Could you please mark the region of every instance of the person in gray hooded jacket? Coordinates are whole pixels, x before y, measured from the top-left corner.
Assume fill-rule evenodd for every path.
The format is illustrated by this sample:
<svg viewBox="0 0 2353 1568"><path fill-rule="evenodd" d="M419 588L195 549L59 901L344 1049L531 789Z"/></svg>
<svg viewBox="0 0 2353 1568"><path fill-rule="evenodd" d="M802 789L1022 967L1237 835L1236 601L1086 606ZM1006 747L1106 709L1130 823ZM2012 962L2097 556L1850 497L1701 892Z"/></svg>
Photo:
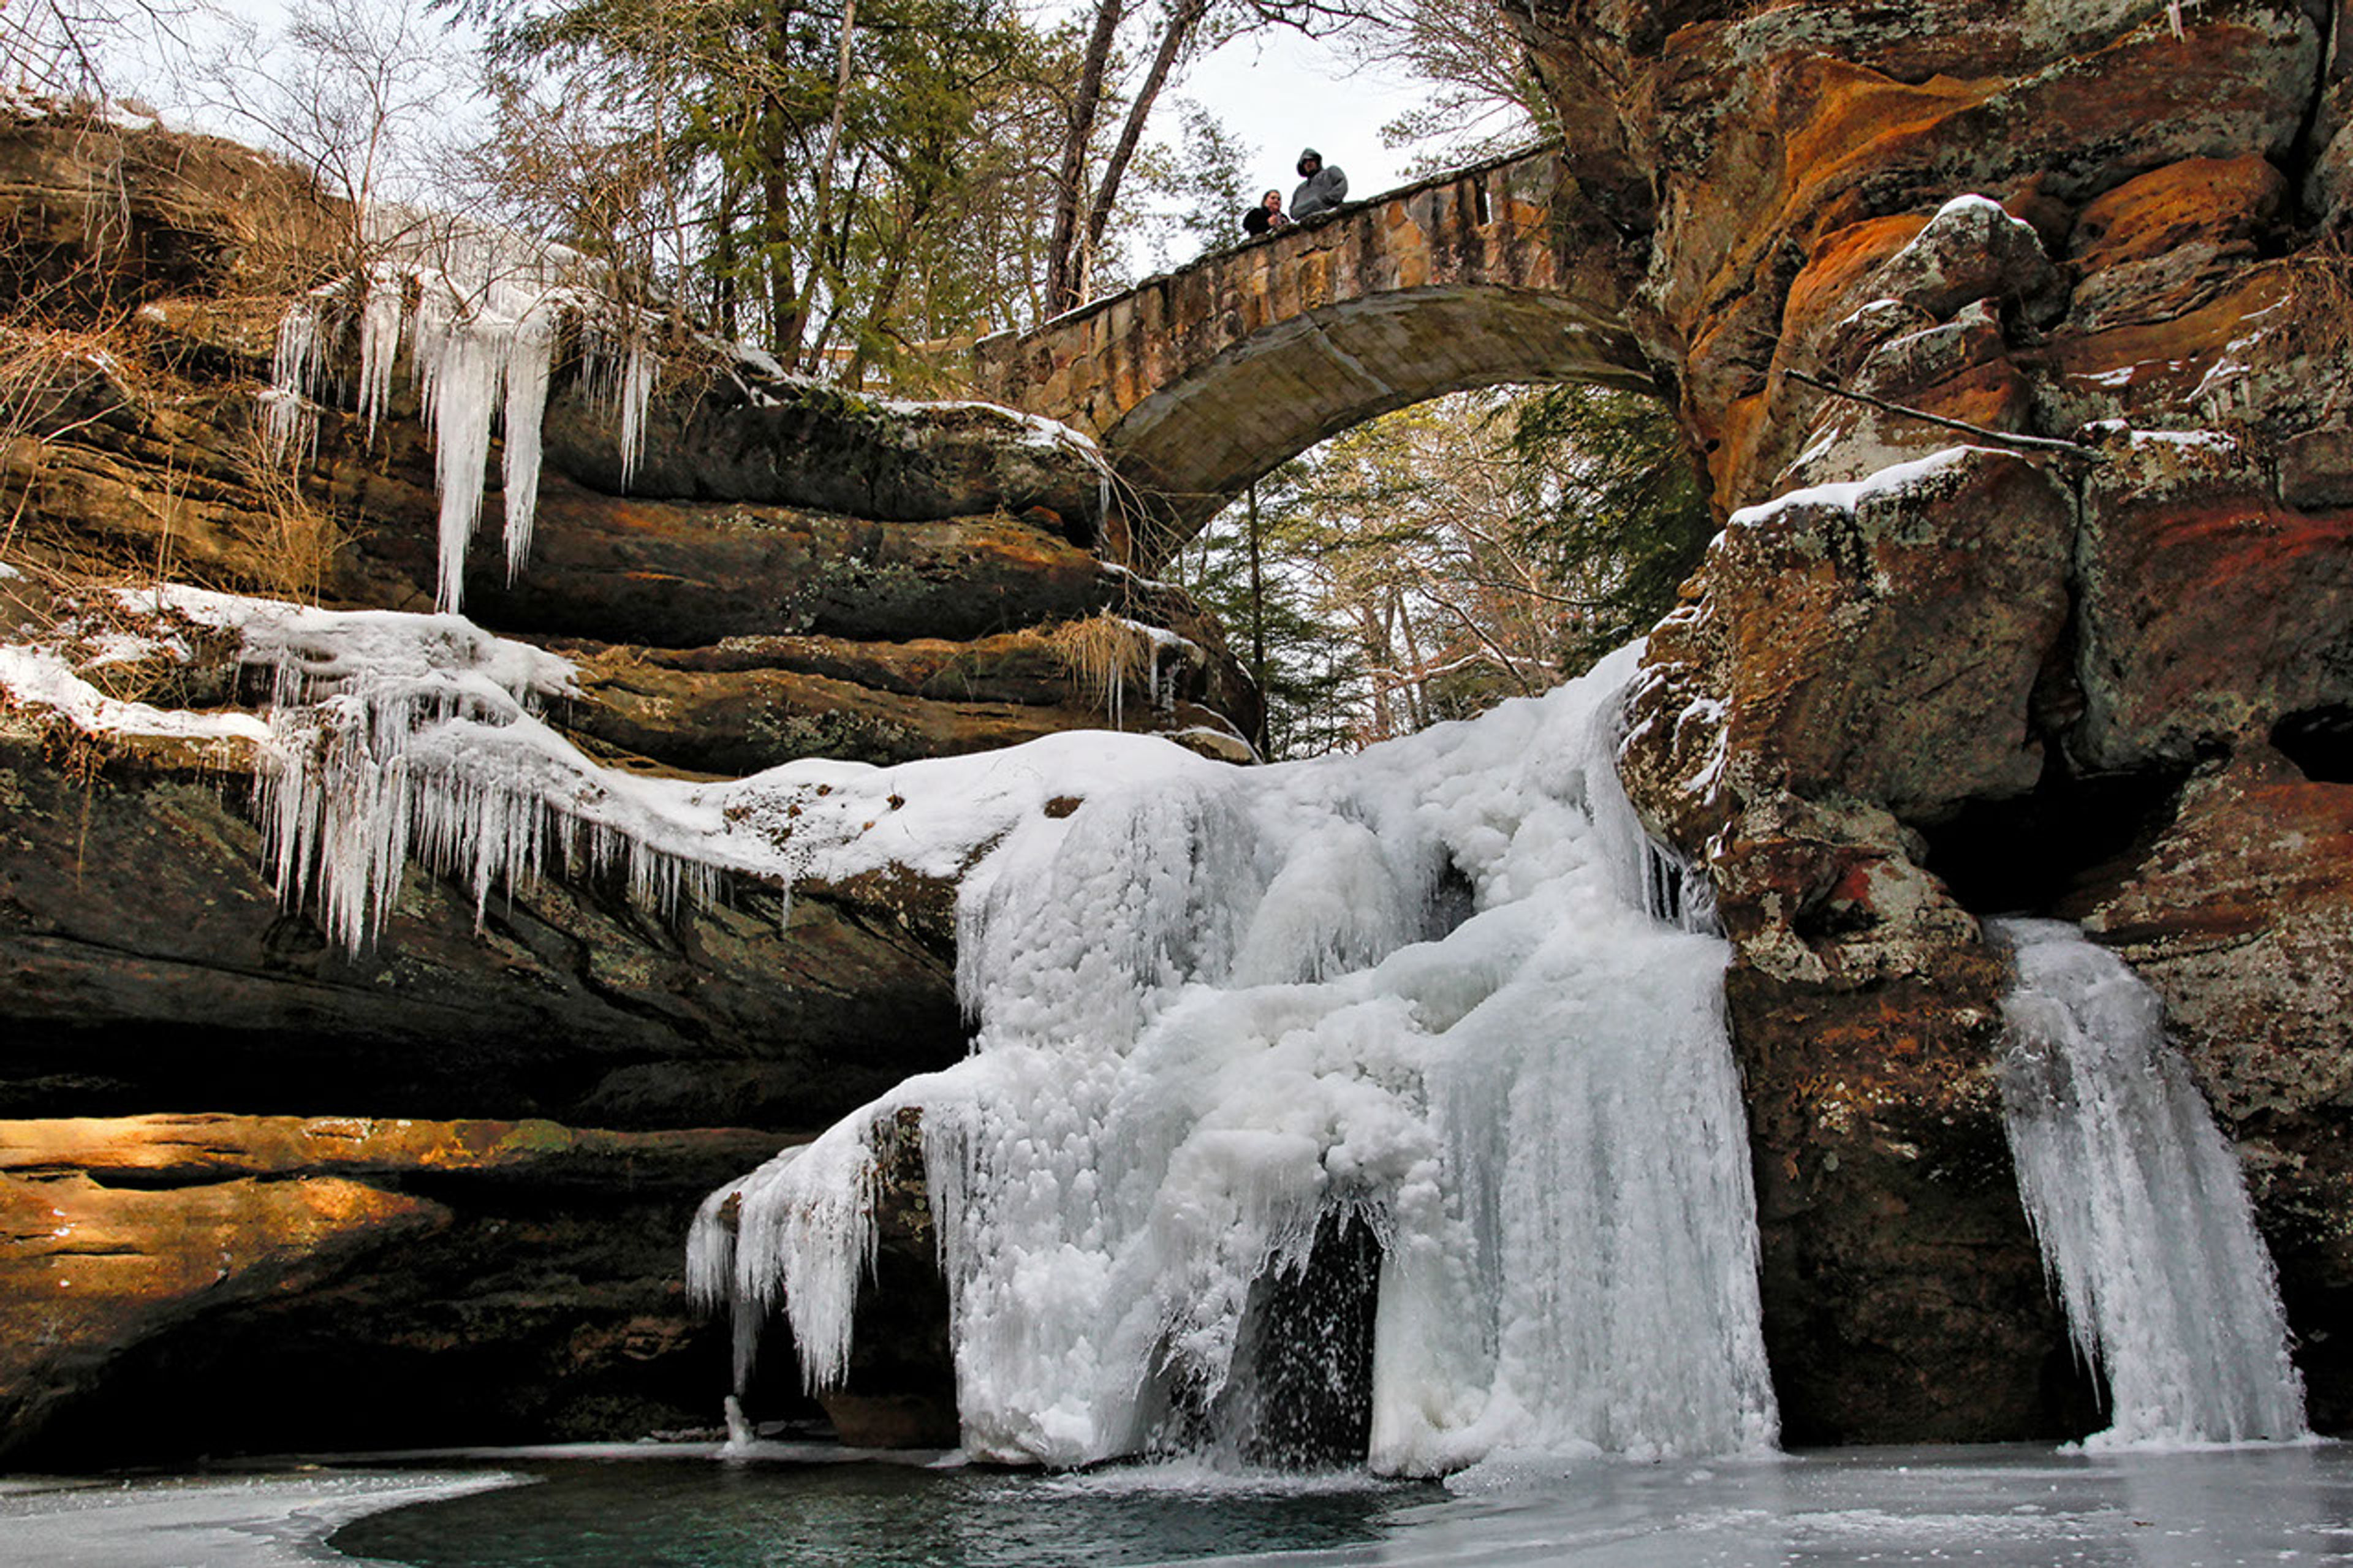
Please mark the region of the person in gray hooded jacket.
<svg viewBox="0 0 2353 1568"><path fill-rule="evenodd" d="M1347 188L1346 175L1338 168L1325 165L1317 151L1310 147L1302 153L1297 163L1297 171L1303 178L1293 195L1290 216L1294 223L1304 222L1331 211L1345 202Z"/></svg>

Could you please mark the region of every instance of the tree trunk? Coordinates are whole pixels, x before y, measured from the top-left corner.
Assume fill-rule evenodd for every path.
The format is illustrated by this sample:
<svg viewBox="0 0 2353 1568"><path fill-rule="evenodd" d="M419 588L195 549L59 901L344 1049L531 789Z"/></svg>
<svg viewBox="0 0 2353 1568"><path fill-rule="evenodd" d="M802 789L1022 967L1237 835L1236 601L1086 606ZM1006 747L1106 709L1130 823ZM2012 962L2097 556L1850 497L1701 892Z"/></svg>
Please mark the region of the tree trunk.
<svg viewBox="0 0 2353 1568"><path fill-rule="evenodd" d="M1194 29L1206 13L1208 0L1176 0L1147 75L1129 110L1119 141L1105 165L1091 203L1080 267L1081 289L1083 293L1125 171L1136 149L1148 116Z"/></svg>
<svg viewBox="0 0 2353 1568"><path fill-rule="evenodd" d="M1055 191L1055 213L1047 257L1046 313L1050 317L1075 307L1082 298L1083 281L1078 268L1077 240L1084 201L1085 160L1100 105L1103 77L1118 27L1125 14L1124 0L1099 0L1065 138Z"/></svg>
<svg viewBox="0 0 2353 1568"><path fill-rule="evenodd" d="M818 170L816 207L820 216L829 211L852 62L852 47L857 0L843 0L834 98L829 119L824 153Z"/></svg>
<svg viewBox="0 0 2353 1568"><path fill-rule="evenodd" d="M1388 739L1393 734L1389 694L1395 678L1395 661L1388 629L1382 613L1370 599L1359 599L1356 608L1372 676L1370 683L1372 741Z"/></svg>
<svg viewBox="0 0 2353 1568"><path fill-rule="evenodd" d="M738 217L741 187L733 172L723 174L715 216L715 233L713 237L714 310L722 336L732 342L740 336L738 311L739 259L734 229Z"/></svg>
<svg viewBox="0 0 2353 1568"><path fill-rule="evenodd" d="M789 220L789 183L782 165L781 132L777 134L774 160L763 173L763 233L769 287L771 352L790 366L797 362L807 317L796 285Z"/></svg>
<svg viewBox="0 0 2353 1568"><path fill-rule="evenodd" d="M1410 679L1404 686L1409 721L1412 729L1417 731L1429 726L1428 668L1419 646L1419 640L1400 590L1392 584L1391 593L1392 614L1403 637Z"/></svg>

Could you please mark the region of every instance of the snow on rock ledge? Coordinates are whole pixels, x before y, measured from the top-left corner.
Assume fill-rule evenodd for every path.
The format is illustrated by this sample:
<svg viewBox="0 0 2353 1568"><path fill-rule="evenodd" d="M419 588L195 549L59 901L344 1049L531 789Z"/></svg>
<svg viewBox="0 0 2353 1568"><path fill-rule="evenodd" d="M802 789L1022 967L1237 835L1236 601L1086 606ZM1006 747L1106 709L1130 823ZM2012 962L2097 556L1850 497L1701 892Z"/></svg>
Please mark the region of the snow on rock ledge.
<svg viewBox="0 0 2353 1568"><path fill-rule="evenodd" d="M459 616L329 611L180 587L121 594L100 616L67 620L46 640L0 649L0 688L14 703L49 711L97 739L145 736L243 743L253 762L279 892L290 903L315 900L330 934L349 948L365 945L383 926L409 859L463 880L482 910L496 889L527 884L545 868L623 872L632 897L659 911L711 900L728 873L786 889L803 878L835 883L893 870L944 880L964 876L1019 822L1110 784L1226 768L1158 738L1088 730L1052 735L1005 751L882 767L807 759L736 781L708 783L635 774L596 763L541 717L540 707L572 689L573 665L541 649L489 635ZM108 698L87 677L106 658L192 658L182 627L234 636L241 666L269 672L269 693L259 712L184 713Z"/></svg>

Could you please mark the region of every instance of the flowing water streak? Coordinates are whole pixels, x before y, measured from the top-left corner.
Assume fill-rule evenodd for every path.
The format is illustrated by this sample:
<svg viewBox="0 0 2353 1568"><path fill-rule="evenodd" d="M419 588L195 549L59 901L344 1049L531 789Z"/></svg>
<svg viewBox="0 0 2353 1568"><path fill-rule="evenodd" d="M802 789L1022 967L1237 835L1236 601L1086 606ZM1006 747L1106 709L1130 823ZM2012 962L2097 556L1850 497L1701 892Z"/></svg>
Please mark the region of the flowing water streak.
<svg viewBox="0 0 2353 1568"><path fill-rule="evenodd" d="M2306 1434L2300 1379L2291 1362L2272 1262L2257 1233L2237 1161L2163 1030L2162 1001L2121 961L2061 921L2010 921L1990 929L2015 947L2019 985L2003 1005L2011 1041L2003 1071L2003 1103L2023 1202L2064 1307L2079 1356L2106 1374L2114 1424L2092 1442L2107 1447L2287 1439Z"/></svg>
<svg viewBox="0 0 2353 1568"><path fill-rule="evenodd" d="M1097 795L1069 819L1028 821L965 888L958 980L979 1028L972 1058L893 1092L798 1153L715 1195L697 1233L698 1294L761 1313L781 1298L816 1386L839 1378L872 1214L841 1194L871 1178L873 1131L902 1107L921 1107L926 1172L947 1276L965 1446L987 1458L1074 1465L1166 1442L1250 1372L1245 1323L1254 1287L1271 1268L1299 1266L1324 1217L1346 1213L1371 1224L1383 1245L1371 1386L1373 1463L1389 1471L1435 1471L1508 1452L1715 1453L1769 1446L1776 1420L1762 1345L1746 1127L1721 1014L1722 942L1669 927L1643 911L1641 843L1609 765L1626 654L1571 687L1349 758L1240 773L1203 763L1124 795ZM733 1248L712 1235L735 1193Z"/></svg>

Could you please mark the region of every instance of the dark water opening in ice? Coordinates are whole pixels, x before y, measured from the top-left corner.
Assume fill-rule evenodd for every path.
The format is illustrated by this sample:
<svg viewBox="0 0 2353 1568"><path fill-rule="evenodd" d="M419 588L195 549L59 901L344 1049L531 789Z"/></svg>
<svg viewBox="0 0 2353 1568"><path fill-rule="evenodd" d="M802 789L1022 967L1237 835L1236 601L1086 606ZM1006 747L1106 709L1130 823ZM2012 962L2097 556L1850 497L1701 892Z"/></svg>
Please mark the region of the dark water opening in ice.
<svg viewBox="0 0 2353 1568"><path fill-rule="evenodd" d="M1368 1453L1372 1419L1372 1370L1378 1279L1383 1250L1368 1218L1344 1213L1324 1215L1303 1267L1295 1272L1277 1268L1255 1284L1243 1326L1244 1354L1222 1412L1225 1440L1250 1464L1271 1469L1296 1471L1363 1465Z"/></svg>
<svg viewBox="0 0 2353 1568"><path fill-rule="evenodd" d="M372 1515L338 1531L331 1544L351 1556L438 1568L1113 1568L1187 1559L1341 1546L1375 1541L1387 1515L1444 1496L1434 1485L1381 1481L1364 1475L1247 1479L1176 1468L1056 1477L972 1469L943 1471L880 1464L738 1464L705 1461L525 1464L508 1468L539 1475L538 1483Z"/></svg>

